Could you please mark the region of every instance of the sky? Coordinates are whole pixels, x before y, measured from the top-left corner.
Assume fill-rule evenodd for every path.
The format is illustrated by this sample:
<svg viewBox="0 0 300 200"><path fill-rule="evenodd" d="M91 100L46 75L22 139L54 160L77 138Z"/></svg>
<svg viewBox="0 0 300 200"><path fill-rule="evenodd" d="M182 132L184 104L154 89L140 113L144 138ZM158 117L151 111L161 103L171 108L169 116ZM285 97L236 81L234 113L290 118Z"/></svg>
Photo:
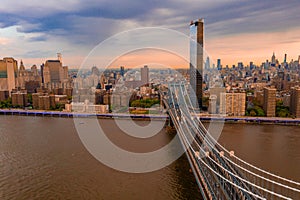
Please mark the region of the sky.
<svg viewBox="0 0 300 200"><path fill-rule="evenodd" d="M288 60L297 59L300 54L300 0L269 0L265 1L259 0L170 0L147 0L143 1L135 0L66 0L62 1L54 0L43 1L37 0L2 0L0 8L0 58L7 57L13 57L19 61L22 59L27 68L34 64L39 65L47 60L56 58L56 53L62 53L64 65L71 67L79 67L92 50L100 43L115 35L132 29L148 27L156 27L172 29L188 36L189 32L189 21L200 18L205 18L205 50L215 60L220 57L223 65L231 65L242 61L246 64L253 60L257 65L271 58L274 51L279 61L283 61L284 54L288 53ZM161 41L167 38L156 37ZM124 65L128 64L124 58ZM165 59L171 59L166 56Z"/></svg>

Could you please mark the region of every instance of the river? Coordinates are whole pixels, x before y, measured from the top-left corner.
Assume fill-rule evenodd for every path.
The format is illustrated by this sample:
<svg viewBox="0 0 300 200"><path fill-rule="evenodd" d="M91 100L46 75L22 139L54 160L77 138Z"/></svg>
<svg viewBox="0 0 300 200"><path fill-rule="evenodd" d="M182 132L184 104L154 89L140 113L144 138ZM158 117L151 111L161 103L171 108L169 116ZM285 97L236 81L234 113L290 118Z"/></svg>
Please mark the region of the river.
<svg viewBox="0 0 300 200"><path fill-rule="evenodd" d="M77 133L72 119L64 118L40 117L10 116L0 116L0 199L32 199L128 199L202 199L185 155L181 157L170 165L160 170L150 173L134 174L121 172L105 166L90 155L81 142ZM294 126L259 125L235 124L226 124L219 140L224 146L246 160L277 174L300 181L300 127ZM152 137L151 146L141 140L129 141L115 125L112 119L101 119L101 124L110 130L111 136L122 147L123 143L130 144L129 149L133 146L141 152L151 148L159 148L169 142L173 137L162 131L156 136ZM138 121L142 125L148 122Z"/></svg>

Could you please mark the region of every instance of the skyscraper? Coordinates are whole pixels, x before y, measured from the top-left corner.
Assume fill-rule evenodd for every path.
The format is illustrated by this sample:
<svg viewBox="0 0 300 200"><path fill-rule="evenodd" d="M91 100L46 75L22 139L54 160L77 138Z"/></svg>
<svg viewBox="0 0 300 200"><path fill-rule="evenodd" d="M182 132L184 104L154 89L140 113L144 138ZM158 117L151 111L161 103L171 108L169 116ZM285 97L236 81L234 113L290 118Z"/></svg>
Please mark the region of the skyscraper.
<svg viewBox="0 0 300 200"><path fill-rule="evenodd" d="M99 69L95 66L93 66L91 70L93 75L99 76L100 74L100 73Z"/></svg>
<svg viewBox="0 0 300 200"><path fill-rule="evenodd" d="M43 79L43 83L47 84L48 83L60 83L64 81L64 80L68 78L68 67L66 66L63 67L62 64L61 59L62 61L61 54L58 54L58 56L57 60L47 60L45 64L42 68Z"/></svg>
<svg viewBox="0 0 300 200"><path fill-rule="evenodd" d="M284 57L284 63L287 63L287 54L285 54Z"/></svg>
<svg viewBox="0 0 300 200"><path fill-rule="evenodd" d="M251 60L249 64L250 70L254 69L254 64Z"/></svg>
<svg viewBox="0 0 300 200"><path fill-rule="evenodd" d="M210 68L210 58L208 56L205 63L205 69L209 70Z"/></svg>
<svg viewBox="0 0 300 200"><path fill-rule="evenodd" d="M217 68L218 70L222 70L221 61L221 59L217 59Z"/></svg>
<svg viewBox="0 0 300 200"><path fill-rule="evenodd" d="M149 69L147 65L145 65L144 68L141 68L141 79L142 85L150 83L149 82Z"/></svg>
<svg viewBox="0 0 300 200"><path fill-rule="evenodd" d="M124 66L120 66L120 74L123 78L124 77L125 71L125 70Z"/></svg>
<svg viewBox="0 0 300 200"><path fill-rule="evenodd" d="M45 83L58 82L60 82L60 69L62 66L59 60L47 60L45 64L43 72L44 74L44 79Z"/></svg>
<svg viewBox="0 0 300 200"><path fill-rule="evenodd" d="M275 65L276 63L276 59L274 51L273 54L271 58L271 64Z"/></svg>
<svg viewBox="0 0 300 200"><path fill-rule="evenodd" d="M195 100L192 96L193 105L194 103L194 106L197 101L200 109L202 108L202 97L203 67L203 59L204 37L204 21L203 19L199 19L196 21L191 21L190 26L190 83L192 88L195 93Z"/></svg>
<svg viewBox="0 0 300 200"><path fill-rule="evenodd" d="M2 60L0 60L0 90L7 90L10 92L16 87L18 70L18 65L16 60L12 58L5 58Z"/></svg>

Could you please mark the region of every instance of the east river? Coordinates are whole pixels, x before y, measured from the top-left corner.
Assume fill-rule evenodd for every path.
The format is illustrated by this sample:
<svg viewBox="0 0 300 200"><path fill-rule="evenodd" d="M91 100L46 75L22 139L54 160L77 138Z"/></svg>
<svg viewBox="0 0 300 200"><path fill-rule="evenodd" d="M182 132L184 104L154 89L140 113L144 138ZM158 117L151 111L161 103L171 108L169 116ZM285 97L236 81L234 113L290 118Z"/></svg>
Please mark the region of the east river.
<svg viewBox="0 0 300 200"><path fill-rule="evenodd" d="M74 125L73 119L67 118L11 116L0 116L0 200L21 199L44 199L97 199L167 199L202 199L185 155L168 166L155 172L135 174L122 172L109 168L90 155L81 142ZM234 150L236 155L251 163L281 176L295 180L300 182L300 127L296 126L262 125L238 124L226 124L218 141L229 150ZM111 135L107 136L123 149L127 145L128 150L135 150L139 152L160 148L168 143L173 138L163 130L146 142L141 139L132 138L124 135L111 119L100 119L100 124ZM142 126L148 123L144 121L137 121Z"/></svg>

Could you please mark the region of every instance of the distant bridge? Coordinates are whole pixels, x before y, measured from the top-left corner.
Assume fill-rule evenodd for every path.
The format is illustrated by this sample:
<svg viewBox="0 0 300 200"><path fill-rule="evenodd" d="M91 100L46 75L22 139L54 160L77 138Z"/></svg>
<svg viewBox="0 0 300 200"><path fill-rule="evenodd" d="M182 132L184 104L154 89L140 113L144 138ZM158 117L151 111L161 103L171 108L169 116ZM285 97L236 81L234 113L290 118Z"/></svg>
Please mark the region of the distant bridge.
<svg viewBox="0 0 300 200"><path fill-rule="evenodd" d="M233 152L226 149L216 141L203 125L200 120L197 112L191 102L186 84L180 83L169 84L168 91L161 92L162 100L168 111L168 113L177 131L183 147L186 149L186 154L200 189L202 195L204 199L211 199L215 200L222 199L240 199L244 200L257 199L300 199L300 183L295 181L284 178L259 168L237 157Z"/></svg>

